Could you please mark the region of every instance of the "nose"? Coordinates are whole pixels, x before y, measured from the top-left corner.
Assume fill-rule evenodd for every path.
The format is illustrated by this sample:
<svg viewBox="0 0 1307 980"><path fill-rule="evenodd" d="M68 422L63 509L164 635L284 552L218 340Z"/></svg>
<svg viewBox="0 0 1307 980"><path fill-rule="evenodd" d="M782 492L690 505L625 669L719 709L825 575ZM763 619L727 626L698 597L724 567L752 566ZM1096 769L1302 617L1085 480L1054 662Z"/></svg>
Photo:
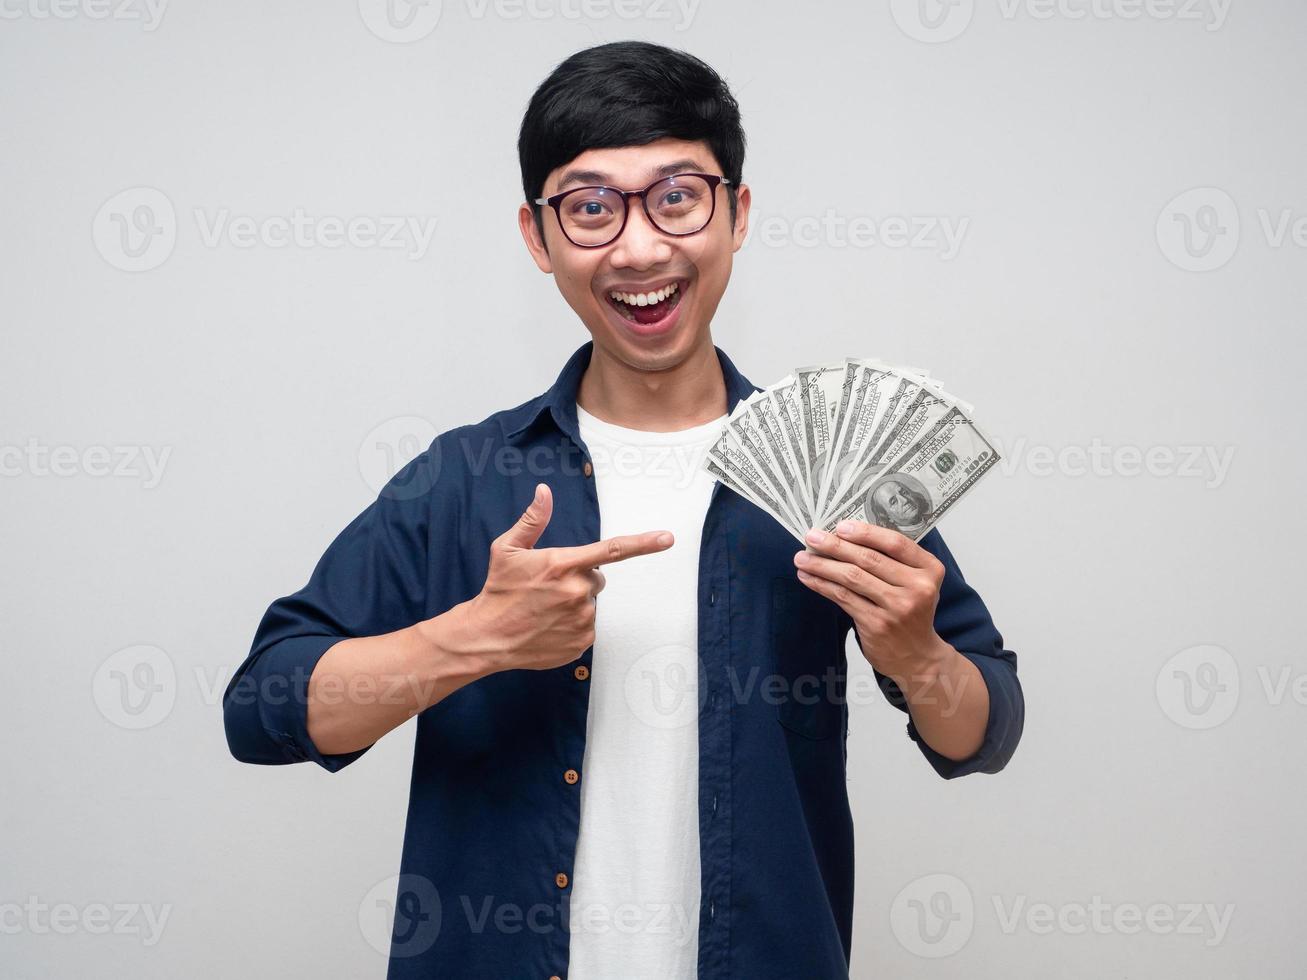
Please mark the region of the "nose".
<svg viewBox="0 0 1307 980"><path fill-rule="evenodd" d="M612 266L642 270L669 263L673 253L673 246L670 239L653 226L637 199L628 202L629 211L625 227L614 245L614 249L610 256Z"/></svg>

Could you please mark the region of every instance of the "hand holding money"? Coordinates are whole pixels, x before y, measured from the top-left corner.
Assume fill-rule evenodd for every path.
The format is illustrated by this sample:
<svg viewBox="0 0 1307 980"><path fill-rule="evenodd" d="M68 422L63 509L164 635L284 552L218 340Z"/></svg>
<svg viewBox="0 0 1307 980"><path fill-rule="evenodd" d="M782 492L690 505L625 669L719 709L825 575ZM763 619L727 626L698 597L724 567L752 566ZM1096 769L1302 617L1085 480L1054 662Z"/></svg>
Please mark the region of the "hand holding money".
<svg viewBox="0 0 1307 980"><path fill-rule="evenodd" d="M812 529L806 539L811 551L798 551L794 558L799 580L807 587L839 604L852 620L867 660L883 674L895 679L907 694L906 684L944 666L957 652L935 633L934 616L945 571L943 565L934 555L896 531L859 521L841 521L833 533Z"/></svg>
<svg viewBox="0 0 1307 980"><path fill-rule="evenodd" d="M772 386L739 402L707 455L703 467L716 478L769 513L802 543L809 527L831 533L841 521L860 522L894 530L917 542L1001 457L971 417L971 406L951 395L923 371L887 365L877 360L857 358L827 365L801 367Z"/></svg>

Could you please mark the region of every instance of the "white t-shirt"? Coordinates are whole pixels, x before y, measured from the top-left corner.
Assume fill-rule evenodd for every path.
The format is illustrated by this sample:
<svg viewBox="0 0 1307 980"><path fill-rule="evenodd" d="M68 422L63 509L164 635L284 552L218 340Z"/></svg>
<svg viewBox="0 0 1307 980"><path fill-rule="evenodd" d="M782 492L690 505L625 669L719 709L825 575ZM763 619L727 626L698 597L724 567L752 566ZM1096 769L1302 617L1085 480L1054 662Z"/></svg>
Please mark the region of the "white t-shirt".
<svg viewBox="0 0 1307 980"><path fill-rule="evenodd" d="M670 550L603 566L607 585L598 597L586 744L580 782L580 822L570 907L570 980L693 980L697 974L700 867L698 811L698 666L697 599L700 538L714 482L701 468L702 459L727 417L678 432L652 432L623 428L598 419L577 406L579 429L594 467L602 537L667 529L676 537Z"/></svg>

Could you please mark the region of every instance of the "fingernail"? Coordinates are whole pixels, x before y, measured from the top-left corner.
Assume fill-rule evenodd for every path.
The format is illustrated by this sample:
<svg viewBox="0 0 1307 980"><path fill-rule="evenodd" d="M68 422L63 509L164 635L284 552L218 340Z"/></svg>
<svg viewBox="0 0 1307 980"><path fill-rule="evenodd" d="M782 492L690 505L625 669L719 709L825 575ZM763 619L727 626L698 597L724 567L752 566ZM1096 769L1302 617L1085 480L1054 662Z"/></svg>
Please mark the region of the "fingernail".
<svg viewBox="0 0 1307 980"><path fill-rule="evenodd" d="M854 523L848 520L844 520L838 523L836 531L839 533L849 533L854 531Z"/></svg>
<svg viewBox="0 0 1307 980"><path fill-rule="evenodd" d="M826 535L821 531L814 528L808 531L806 535L806 540L811 543L816 544L821 544L825 539Z"/></svg>
<svg viewBox="0 0 1307 980"><path fill-rule="evenodd" d="M535 491L534 502L538 503L542 502L543 496L543 484L537 484Z"/></svg>
<svg viewBox="0 0 1307 980"><path fill-rule="evenodd" d="M802 566L808 564L810 557L806 551L802 551L795 554L795 564Z"/></svg>
<svg viewBox="0 0 1307 980"><path fill-rule="evenodd" d="M663 532L657 536L656 540L658 544L665 546L671 545L673 541L673 535L667 532Z"/></svg>

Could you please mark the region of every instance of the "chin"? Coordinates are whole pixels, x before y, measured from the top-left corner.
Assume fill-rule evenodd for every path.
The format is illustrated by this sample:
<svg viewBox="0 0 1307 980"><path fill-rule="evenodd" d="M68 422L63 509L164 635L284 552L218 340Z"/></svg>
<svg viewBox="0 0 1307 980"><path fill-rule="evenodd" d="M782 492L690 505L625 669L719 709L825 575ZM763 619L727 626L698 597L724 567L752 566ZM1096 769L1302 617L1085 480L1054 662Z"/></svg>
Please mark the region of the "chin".
<svg viewBox="0 0 1307 980"><path fill-rule="evenodd" d="M588 317L591 334L599 345L626 363L644 370L664 370L675 366L695 347L703 329L694 304L694 285L678 289L678 299L659 317L647 323L637 321L610 297L599 300L599 308Z"/></svg>

